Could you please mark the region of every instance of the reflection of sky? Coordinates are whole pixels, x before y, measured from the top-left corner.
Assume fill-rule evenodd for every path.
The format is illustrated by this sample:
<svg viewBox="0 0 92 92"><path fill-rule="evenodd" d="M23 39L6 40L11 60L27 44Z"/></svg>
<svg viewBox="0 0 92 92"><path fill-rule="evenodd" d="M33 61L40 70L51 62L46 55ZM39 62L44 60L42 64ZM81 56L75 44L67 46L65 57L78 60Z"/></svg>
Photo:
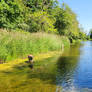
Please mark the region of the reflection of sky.
<svg viewBox="0 0 92 92"><path fill-rule="evenodd" d="M62 82L60 80L59 83L60 86L60 82L62 83L61 85L63 86L63 90L65 90L62 92L92 92L92 42L90 41L86 42L81 43L83 44L85 44L80 47L80 52L81 50L80 56L77 57L77 59L68 57L66 60L66 58L62 60L62 57L61 60L62 64L61 62L61 67L60 71L61 69L60 73L61 73L59 76L59 80L60 78L63 79ZM70 62L73 61L77 63ZM65 62L65 63L62 62L66 61ZM64 91L67 90L69 91ZM74 54L76 54L75 52ZM62 65L63 64L65 65ZM64 66L66 67L63 67ZM64 72L61 72L62 71ZM81 90L83 91L80 91Z"/></svg>
<svg viewBox="0 0 92 92"><path fill-rule="evenodd" d="M80 55L80 59L78 60L80 61L78 65L77 70L76 69L77 73L75 75L75 82L79 87L86 88L92 88L92 44L91 46L92 42L84 42L84 44L85 44L83 48L81 48L81 51L83 51L82 55Z"/></svg>
<svg viewBox="0 0 92 92"><path fill-rule="evenodd" d="M82 24L85 30L88 30L92 28L92 12L91 14L92 8L92 0L57 0L60 2L65 1L63 2L67 3L78 16L78 21L79 19L80 24Z"/></svg>

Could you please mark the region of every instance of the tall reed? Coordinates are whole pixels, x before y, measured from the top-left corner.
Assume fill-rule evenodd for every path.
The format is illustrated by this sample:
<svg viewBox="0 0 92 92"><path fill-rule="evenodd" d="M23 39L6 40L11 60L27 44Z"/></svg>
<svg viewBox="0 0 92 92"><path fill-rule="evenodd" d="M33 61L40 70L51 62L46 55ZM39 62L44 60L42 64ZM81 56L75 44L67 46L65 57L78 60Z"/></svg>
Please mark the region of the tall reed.
<svg viewBox="0 0 92 92"><path fill-rule="evenodd" d="M44 52L59 50L63 49L62 48L62 44L64 44L66 46L70 45L69 44L69 40L65 37L61 37L57 35L53 34L41 33L36 33L20 32L9 32L5 30L0 30L0 61L4 61L14 59L21 57L25 57L28 54L38 54Z"/></svg>

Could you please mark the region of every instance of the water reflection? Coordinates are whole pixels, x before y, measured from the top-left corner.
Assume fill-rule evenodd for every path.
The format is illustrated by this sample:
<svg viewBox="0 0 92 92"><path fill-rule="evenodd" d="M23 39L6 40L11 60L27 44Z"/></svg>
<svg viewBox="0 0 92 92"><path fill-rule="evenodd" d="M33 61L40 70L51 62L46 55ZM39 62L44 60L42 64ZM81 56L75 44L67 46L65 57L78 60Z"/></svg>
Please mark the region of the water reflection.
<svg viewBox="0 0 92 92"><path fill-rule="evenodd" d="M71 46L71 48L63 53L63 56L58 59L57 65L57 69L58 73L57 74L57 79L56 77L57 81L57 85L58 85L61 86L59 85L63 86L64 91L65 90L71 89L72 86L73 88L74 83L73 85L74 81L73 79L74 73L75 71L77 66L80 53L80 50L79 49L81 45L79 44L78 43L75 47L75 45Z"/></svg>
<svg viewBox="0 0 92 92"><path fill-rule="evenodd" d="M59 58L58 62L57 63L58 72L57 77L57 83L58 85L62 85L65 89L70 89L68 88L74 84L72 84L73 82L73 76L75 75L73 75L77 65L77 61L78 61L76 57L72 57L66 56L67 57L63 57Z"/></svg>
<svg viewBox="0 0 92 92"><path fill-rule="evenodd" d="M59 58L57 64L57 72L58 70L57 77L57 85L61 86L63 87L63 91L60 92L92 92L92 57L91 59L92 55L92 42L90 41L87 42L83 42L80 44L75 45L71 46L70 50L65 51L62 57Z"/></svg>

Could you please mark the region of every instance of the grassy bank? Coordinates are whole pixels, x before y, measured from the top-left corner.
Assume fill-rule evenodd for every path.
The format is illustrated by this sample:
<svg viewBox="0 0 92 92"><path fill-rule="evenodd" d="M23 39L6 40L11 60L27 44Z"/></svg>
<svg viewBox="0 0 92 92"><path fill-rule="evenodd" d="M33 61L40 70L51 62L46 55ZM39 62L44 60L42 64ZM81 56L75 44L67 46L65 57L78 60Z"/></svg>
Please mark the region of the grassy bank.
<svg viewBox="0 0 92 92"><path fill-rule="evenodd" d="M57 35L53 34L41 33L36 33L20 32L8 32L5 30L0 30L0 61L7 61L18 58L22 58L29 54L33 54L33 55L45 52L52 51L60 51L62 48L62 44L64 44L64 48L65 47L69 46L69 39L68 41L67 37L61 37Z"/></svg>

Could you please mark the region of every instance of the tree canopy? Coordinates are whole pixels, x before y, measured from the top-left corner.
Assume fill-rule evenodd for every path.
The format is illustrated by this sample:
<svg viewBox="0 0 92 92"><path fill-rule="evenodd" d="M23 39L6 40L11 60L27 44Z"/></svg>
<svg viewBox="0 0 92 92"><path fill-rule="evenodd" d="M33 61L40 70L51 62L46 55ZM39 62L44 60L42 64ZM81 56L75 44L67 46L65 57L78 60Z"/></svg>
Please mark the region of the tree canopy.
<svg viewBox="0 0 92 92"><path fill-rule="evenodd" d="M80 34L79 33L79 23L77 19L77 15L70 9L68 5L63 3L61 8L59 5L59 2L56 0L0 0L0 28L11 29L18 29L31 32L40 32L38 31L51 32L56 33L60 35L64 35L74 39L79 38Z"/></svg>
<svg viewBox="0 0 92 92"><path fill-rule="evenodd" d="M92 30L91 28L89 33L91 40L92 38Z"/></svg>

